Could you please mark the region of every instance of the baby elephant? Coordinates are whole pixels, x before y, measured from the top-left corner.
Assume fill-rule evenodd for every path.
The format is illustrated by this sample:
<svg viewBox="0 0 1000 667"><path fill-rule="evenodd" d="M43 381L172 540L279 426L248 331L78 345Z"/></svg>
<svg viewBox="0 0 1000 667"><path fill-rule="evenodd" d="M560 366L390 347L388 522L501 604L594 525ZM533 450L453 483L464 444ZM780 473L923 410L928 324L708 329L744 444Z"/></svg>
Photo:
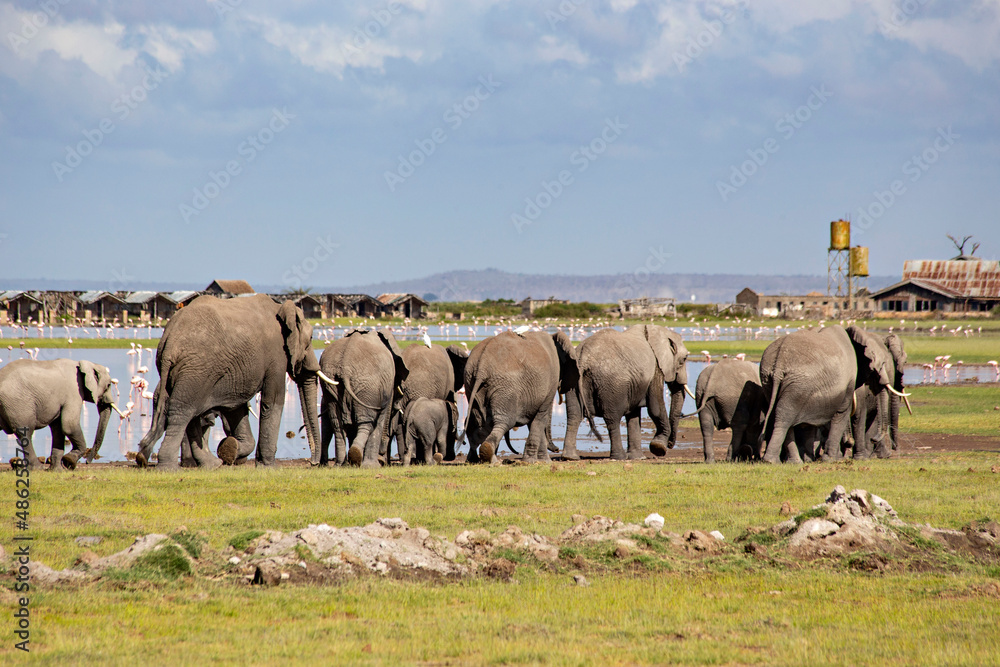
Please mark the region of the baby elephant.
<svg viewBox="0 0 1000 667"><path fill-rule="evenodd" d="M752 458L752 452L760 435L767 402L761 387L757 365L750 362L734 359L725 359L704 369L698 377L695 394L703 440L705 463L714 463L713 436L715 428L732 428L732 438L727 454L727 460Z"/></svg>
<svg viewBox="0 0 1000 667"><path fill-rule="evenodd" d="M458 415L456 404L444 400L422 397L408 403L403 415L404 441L404 450L401 458L404 465L409 465L411 459L414 455L425 464L433 464L439 462L447 455L454 456Z"/></svg>
<svg viewBox="0 0 1000 667"><path fill-rule="evenodd" d="M58 470L61 465L73 469L80 457L88 451L80 423L81 411L84 401L97 404L99 419L93 447L89 450L88 462L93 460L101 446L112 409L121 414L116 405L111 387L112 379L108 367L89 362L64 359L39 361L23 359L13 361L0 367L0 429L11 435L20 427L29 430L28 444L25 450L26 466L31 467L41 466L31 442L31 432L46 427L50 427L52 439L51 470ZM71 452L63 454L67 436L73 445Z"/></svg>

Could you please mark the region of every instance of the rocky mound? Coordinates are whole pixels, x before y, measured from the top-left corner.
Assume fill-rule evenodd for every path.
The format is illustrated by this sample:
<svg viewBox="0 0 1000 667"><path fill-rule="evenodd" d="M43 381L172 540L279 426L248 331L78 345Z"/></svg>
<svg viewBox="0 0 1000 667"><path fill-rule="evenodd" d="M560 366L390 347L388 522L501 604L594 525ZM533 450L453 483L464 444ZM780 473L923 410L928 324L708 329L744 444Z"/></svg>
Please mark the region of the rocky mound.
<svg viewBox="0 0 1000 667"><path fill-rule="evenodd" d="M366 574L446 581L479 575L510 579L517 565L511 559L519 552L553 568L561 561L582 571L595 565L581 555L581 551L598 558L639 559L652 555L664 560L713 553L745 553L770 558L779 552L784 559L807 560L861 553L871 556L872 569L881 569L889 557L932 547L1000 561L1000 525L995 521L971 525L960 531L904 523L887 501L860 488L849 492L839 485L822 504L770 528L750 530L732 545L717 531L690 530L682 535L663 530L663 517L651 513L642 526L599 516L573 515L574 525L553 539L512 526L494 535L485 529L462 531L452 542L421 527L412 528L400 518L382 518L366 526L338 528L324 524L312 525L294 532L267 531L239 550L231 546L220 552L202 556L199 541L182 528L170 536L157 534L140 537L129 548L101 559L86 550L73 567L58 572L36 561L31 564L32 583L54 585L86 581L104 577L110 569L123 570L167 563L174 572L226 577L255 584L320 583ZM576 582L587 584L580 573Z"/></svg>

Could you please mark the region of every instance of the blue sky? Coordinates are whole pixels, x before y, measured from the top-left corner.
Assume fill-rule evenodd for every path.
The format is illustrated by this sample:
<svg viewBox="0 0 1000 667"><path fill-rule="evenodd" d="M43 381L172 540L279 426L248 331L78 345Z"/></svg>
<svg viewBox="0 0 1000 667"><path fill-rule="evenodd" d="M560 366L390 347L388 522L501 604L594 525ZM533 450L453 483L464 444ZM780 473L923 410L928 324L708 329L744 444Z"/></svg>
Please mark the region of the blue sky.
<svg viewBox="0 0 1000 667"><path fill-rule="evenodd" d="M677 2L570 0L312 2L27 0L0 4L0 277L190 282L230 276L271 284L345 285L417 277L444 270L494 267L516 272L573 274L630 273L643 265L663 272L825 274L829 220L851 216L857 229L853 242L870 246L872 274L899 274L906 258L948 258L946 233L975 235L985 258L1000 256L1000 3L996 0L745 0Z"/></svg>

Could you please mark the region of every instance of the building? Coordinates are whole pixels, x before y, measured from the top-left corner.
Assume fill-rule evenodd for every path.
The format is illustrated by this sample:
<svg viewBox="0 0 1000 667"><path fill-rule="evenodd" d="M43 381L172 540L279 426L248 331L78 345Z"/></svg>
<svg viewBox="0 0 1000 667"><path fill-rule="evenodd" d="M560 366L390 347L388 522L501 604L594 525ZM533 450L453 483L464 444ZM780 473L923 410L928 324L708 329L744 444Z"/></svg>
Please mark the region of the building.
<svg viewBox="0 0 1000 667"><path fill-rule="evenodd" d="M205 293L225 298L241 295L253 294L256 292L247 281L241 280L213 280L203 291Z"/></svg>
<svg viewBox="0 0 1000 667"><path fill-rule="evenodd" d="M344 316L353 317L375 318L381 316L383 308L383 304L375 298L365 294L338 294L333 296L344 304Z"/></svg>
<svg viewBox="0 0 1000 667"><path fill-rule="evenodd" d="M129 317L137 319L141 322L147 322L152 323L169 319L179 308L200 294L193 291L182 291L170 293L147 291L137 291L127 295L124 300Z"/></svg>
<svg viewBox="0 0 1000 667"><path fill-rule="evenodd" d="M676 317L676 302L674 298L666 297L642 297L635 299L623 299L618 302L620 315L622 318L639 319L650 317Z"/></svg>
<svg viewBox="0 0 1000 667"><path fill-rule="evenodd" d="M376 298L382 305L383 315L389 317L419 319L423 317L423 310L429 303L414 294L390 293L380 295Z"/></svg>
<svg viewBox="0 0 1000 667"><path fill-rule="evenodd" d="M568 304L569 300L561 300L551 296L546 299L534 299L527 297L518 304L522 310L522 316L529 317L533 315L535 311L546 306Z"/></svg>
<svg viewBox="0 0 1000 667"><path fill-rule="evenodd" d="M115 294L105 291L89 291L78 294L76 317L85 322L114 320L127 315L128 311L125 301Z"/></svg>
<svg viewBox="0 0 1000 667"><path fill-rule="evenodd" d="M6 315L2 319L6 321L26 323L30 321L37 322L44 320L44 306L43 297L37 292L31 292L15 290L0 292L0 306Z"/></svg>
<svg viewBox="0 0 1000 667"><path fill-rule="evenodd" d="M1000 305L1000 262L982 259L968 255L961 255L951 260L911 260L904 262L902 281L873 293L879 317L897 317L901 312L913 317L925 317L937 311L952 314L983 316Z"/></svg>
<svg viewBox="0 0 1000 667"><path fill-rule="evenodd" d="M804 295L767 295L759 293L748 287L736 295L736 304L746 307L752 314L762 317L780 317L790 319L804 318L809 319L826 319L840 317L850 309L847 298L827 295L814 291ZM867 290L859 290L855 296L855 307L854 314L863 314L874 310L875 302Z"/></svg>

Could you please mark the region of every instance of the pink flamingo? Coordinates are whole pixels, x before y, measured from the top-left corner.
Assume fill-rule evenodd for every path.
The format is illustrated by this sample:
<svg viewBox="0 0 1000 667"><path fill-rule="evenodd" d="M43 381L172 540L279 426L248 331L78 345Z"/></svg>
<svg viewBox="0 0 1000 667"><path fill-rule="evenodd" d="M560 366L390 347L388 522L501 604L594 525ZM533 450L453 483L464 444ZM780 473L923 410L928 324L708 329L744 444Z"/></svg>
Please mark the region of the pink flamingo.
<svg viewBox="0 0 1000 667"><path fill-rule="evenodd" d="M996 374L995 381L1000 381L1000 367L998 367L998 362L995 360L991 360L986 363L990 366L992 366L995 373Z"/></svg>
<svg viewBox="0 0 1000 667"><path fill-rule="evenodd" d="M710 352L706 350L701 350L701 354L705 356L705 363L711 363L711 356Z"/></svg>

